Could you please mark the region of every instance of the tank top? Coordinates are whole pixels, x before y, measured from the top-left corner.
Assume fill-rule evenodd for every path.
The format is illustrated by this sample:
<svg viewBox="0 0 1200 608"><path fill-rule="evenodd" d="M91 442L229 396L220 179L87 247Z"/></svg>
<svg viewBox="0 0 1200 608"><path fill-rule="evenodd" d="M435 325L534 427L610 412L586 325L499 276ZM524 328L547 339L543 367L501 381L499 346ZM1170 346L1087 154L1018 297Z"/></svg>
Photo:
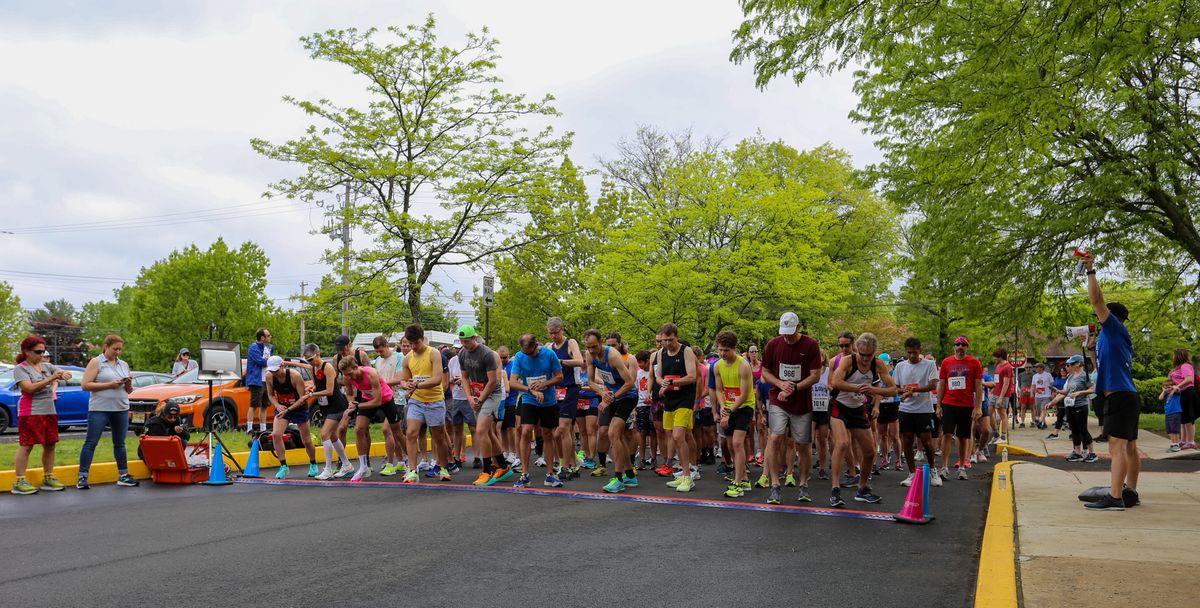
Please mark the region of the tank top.
<svg viewBox="0 0 1200 608"><path fill-rule="evenodd" d="M662 376L664 380L673 378L677 379L687 376L685 352L688 347L681 345L678 351L673 355L669 353L667 348L663 348L661 352L661 363ZM665 391L664 402L666 409L673 410L682 407L692 407L695 401L695 384L691 384L684 386Z"/></svg>
<svg viewBox="0 0 1200 608"><path fill-rule="evenodd" d="M813 385L811 391L813 407L814 412L829 412L830 393L828 381L832 368L826 367L819 381Z"/></svg>
<svg viewBox="0 0 1200 608"><path fill-rule="evenodd" d="M359 366L362 372L361 377L356 381L350 378L350 384L363 393L363 397L367 400L374 399L373 388L369 376L369 372L375 370L369 366ZM381 405L393 402L394 398L394 394L390 386L380 378L380 390L382 394Z"/></svg>
<svg viewBox="0 0 1200 608"><path fill-rule="evenodd" d="M754 365L752 363L752 376L755 384L759 384L762 379L762 374L763 370L761 362L759 362L756 370Z"/></svg>
<svg viewBox="0 0 1200 608"><path fill-rule="evenodd" d="M716 368L722 383L725 407L731 408L733 404L742 393L743 388L749 388L741 386L740 367L743 358L739 356L732 364L728 364L724 358L718 359ZM754 408L755 404L754 390L749 395L741 407Z"/></svg>
<svg viewBox="0 0 1200 608"><path fill-rule="evenodd" d="M606 388L614 393L624 386L624 382L618 370L611 368L608 362L611 347L605 346L604 350L603 361L599 360L594 357L592 359L593 365L595 366L597 375ZM628 394L623 397L622 398L628 397Z"/></svg>
<svg viewBox="0 0 1200 608"><path fill-rule="evenodd" d="M839 404L848 408L860 408L865 405L867 397L859 393L852 392L838 391L836 399ZM858 369L857 360L852 363L851 371L844 381L850 384L871 384L874 380L873 368L867 372L862 372ZM873 360L871 366L875 365Z"/></svg>
<svg viewBox="0 0 1200 608"><path fill-rule="evenodd" d="M293 404L299 399L299 395L292 383L292 370L287 369L283 379L281 380L272 374L270 377L273 387L276 399L280 405L287 407Z"/></svg>
<svg viewBox="0 0 1200 608"><path fill-rule="evenodd" d="M433 361L436 351L432 348L427 346L425 355L418 355L414 349L405 359L413 379L417 383L425 382L432 379ZM420 388L413 391L409 398L425 403L432 403L443 401L445 397L440 386Z"/></svg>
<svg viewBox="0 0 1200 608"><path fill-rule="evenodd" d="M335 385L332 395L325 397L320 397L317 402L321 412L327 414L343 411L348 407L344 393ZM326 365L322 364L314 370L314 392L322 392L326 390L331 379L327 377L325 373ZM332 381L336 382L336 374Z"/></svg>
<svg viewBox="0 0 1200 608"><path fill-rule="evenodd" d="M564 367L564 372L563 379L558 386L565 387L575 386L580 383L580 369L577 367L571 369L569 374ZM551 341L549 347L556 355L560 361L571 359L570 348L570 342L568 338L563 343L561 347L555 347Z"/></svg>
<svg viewBox="0 0 1200 608"><path fill-rule="evenodd" d="M89 411L125 411L129 409L129 395L123 385L116 388L91 392L88 404ZM115 364L109 362L102 354L96 358L99 366L95 382L109 382L117 380L122 380L130 375L129 367L126 362L118 358Z"/></svg>

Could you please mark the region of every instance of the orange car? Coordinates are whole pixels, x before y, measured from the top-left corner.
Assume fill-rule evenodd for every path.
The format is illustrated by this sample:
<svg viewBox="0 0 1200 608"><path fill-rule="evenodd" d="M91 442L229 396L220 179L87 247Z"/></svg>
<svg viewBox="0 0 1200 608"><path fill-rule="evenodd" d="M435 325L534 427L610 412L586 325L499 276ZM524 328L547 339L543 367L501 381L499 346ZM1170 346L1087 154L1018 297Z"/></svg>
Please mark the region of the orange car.
<svg viewBox="0 0 1200 608"><path fill-rule="evenodd" d="M199 428L210 426L215 430L223 431L245 426L249 409L250 393L243 380L218 382L212 384L212 403L209 402L209 382L198 379L198 370L193 369L167 383L154 385L135 390L130 395L130 426L139 433L147 419L168 402L173 402L179 406L182 420L187 420L191 416L190 427ZM307 389L313 389L311 369L308 365L285 360L285 365L300 372Z"/></svg>

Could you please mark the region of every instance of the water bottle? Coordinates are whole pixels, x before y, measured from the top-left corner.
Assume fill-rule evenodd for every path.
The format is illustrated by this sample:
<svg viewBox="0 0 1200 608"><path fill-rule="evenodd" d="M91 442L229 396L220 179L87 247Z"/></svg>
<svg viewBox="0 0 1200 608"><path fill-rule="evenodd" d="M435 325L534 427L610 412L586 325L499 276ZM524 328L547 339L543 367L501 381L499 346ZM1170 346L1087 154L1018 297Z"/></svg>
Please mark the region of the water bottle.
<svg viewBox="0 0 1200 608"><path fill-rule="evenodd" d="M1002 462L1007 462L1008 460L1008 451L1006 446L1002 448L1002 457L1001 455Z"/></svg>
<svg viewBox="0 0 1200 608"><path fill-rule="evenodd" d="M1006 490L1007 486L1007 477L1005 471L1001 470L998 474L998 484L1000 490Z"/></svg>

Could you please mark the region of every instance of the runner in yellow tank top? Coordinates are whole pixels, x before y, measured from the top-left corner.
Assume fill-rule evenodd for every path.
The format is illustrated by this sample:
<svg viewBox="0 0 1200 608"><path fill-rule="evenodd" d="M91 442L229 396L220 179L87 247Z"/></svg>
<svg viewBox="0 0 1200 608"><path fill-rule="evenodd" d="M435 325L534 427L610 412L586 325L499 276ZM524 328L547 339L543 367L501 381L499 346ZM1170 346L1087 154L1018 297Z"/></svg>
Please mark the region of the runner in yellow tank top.
<svg viewBox="0 0 1200 608"><path fill-rule="evenodd" d="M719 424L728 437L733 454L734 479L724 494L732 499L742 497L751 487L747 474L746 434L753 420L755 405L751 364L737 354L737 335L729 331L721 331L716 338L720 358L717 363L715 400L719 409Z"/></svg>
<svg viewBox="0 0 1200 608"><path fill-rule="evenodd" d="M415 483L419 481L417 463L418 447L422 424L430 428L437 465L425 474L429 477L445 481L452 480L446 466L449 460L449 450L446 433L440 427L446 423L446 411L443 389L443 370L441 354L426 343L423 328L416 323L405 328L405 338L412 348L403 359L400 370L401 384L408 396L406 419L406 440L408 448L409 469L402 483Z"/></svg>

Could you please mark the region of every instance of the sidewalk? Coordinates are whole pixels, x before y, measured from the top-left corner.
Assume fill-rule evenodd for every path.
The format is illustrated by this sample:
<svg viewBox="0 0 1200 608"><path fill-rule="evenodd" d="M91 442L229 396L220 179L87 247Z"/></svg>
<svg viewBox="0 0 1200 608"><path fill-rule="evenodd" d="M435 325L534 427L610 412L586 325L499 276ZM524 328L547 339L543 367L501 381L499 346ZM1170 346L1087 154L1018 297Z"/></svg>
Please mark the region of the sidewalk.
<svg viewBox="0 0 1200 608"><path fill-rule="evenodd" d="M1200 556L1200 473L1141 473L1138 486L1142 504L1122 512L1089 512L1076 496L1089 487L1109 484L1108 469L1082 472L1062 471L1031 462L1013 466L1020 591L1024 608L1056 608L1067 606L1094 608L1150 605L1156 608L1194 607L1200 594L1200 577L1196 576Z"/></svg>
<svg viewBox="0 0 1200 608"><path fill-rule="evenodd" d="M1043 430L1032 427L1010 429L1009 444L1039 457L1050 457L1065 458L1072 450L1070 431L1064 429L1060 434L1059 438L1051 440L1045 438L1053 430L1054 416L1047 417L1048 428ZM1140 430L1138 437L1138 448L1144 459L1161 460L1182 458L1191 459L1200 459L1200 450L1188 450L1172 453L1166 451L1171 442L1166 438L1146 430ZM1106 442L1095 442L1093 447L1097 455L1103 459L1109 459L1108 445ZM1101 430L1095 418L1089 417L1089 431L1093 437L1099 436Z"/></svg>

